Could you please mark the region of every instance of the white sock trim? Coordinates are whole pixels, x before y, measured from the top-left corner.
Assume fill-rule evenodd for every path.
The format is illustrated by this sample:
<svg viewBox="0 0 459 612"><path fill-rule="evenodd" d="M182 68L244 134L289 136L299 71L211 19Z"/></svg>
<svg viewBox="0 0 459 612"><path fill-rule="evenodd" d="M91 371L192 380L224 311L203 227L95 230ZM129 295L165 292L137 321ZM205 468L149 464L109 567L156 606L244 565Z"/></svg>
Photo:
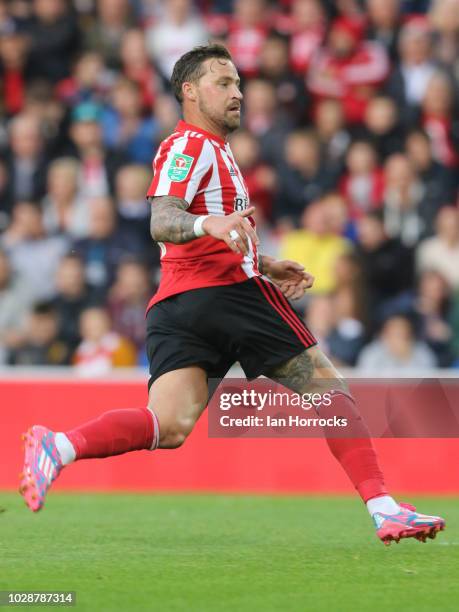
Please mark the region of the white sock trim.
<svg viewBox="0 0 459 612"><path fill-rule="evenodd" d="M367 508L371 516L376 513L391 514L396 514L400 511L400 507L392 497L387 495L369 499L366 503Z"/></svg>
<svg viewBox="0 0 459 612"><path fill-rule="evenodd" d="M153 422L153 439L152 444L149 450L151 451L155 450L159 447L160 431L159 426L159 422L156 415L152 409L148 407L147 406L147 410L151 413Z"/></svg>
<svg viewBox="0 0 459 612"><path fill-rule="evenodd" d="M55 441L58 452L61 458L62 462L64 466L74 461L76 457L76 453L74 448L72 444L66 435L61 432L55 433Z"/></svg>

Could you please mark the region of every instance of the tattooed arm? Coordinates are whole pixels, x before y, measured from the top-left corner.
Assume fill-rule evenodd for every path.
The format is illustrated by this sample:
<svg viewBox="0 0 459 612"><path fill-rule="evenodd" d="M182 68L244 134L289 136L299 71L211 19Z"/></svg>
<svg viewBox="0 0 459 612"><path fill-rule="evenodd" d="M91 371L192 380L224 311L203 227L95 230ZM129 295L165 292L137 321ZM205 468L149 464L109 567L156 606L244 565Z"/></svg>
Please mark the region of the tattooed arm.
<svg viewBox="0 0 459 612"><path fill-rule="evenodd" d="M160 242L170 242L176 244L180 244L188 242L197 238L194 232L195 215L185 212L189 205L186 201L180 198L172 196L161 196L148 199L153 204L151 213L150 230L153 240Z"/></svg>
<svg viewBox="0 0 459 612"><path fill-rule="evenodd" d="M197 216L186 211L189 205L184 199L172 196L160 196L149 198L152 205L150 228L151 236L155 242L170 242L176 244L181 244L189 242L199 237L195 235L194 226ZM223 241L228 245L230 249L237 253L247 254L249 250L248 242L249 238L258 245L258 238L255 231L246 218L254 212L255 208L251 207L241 212L236 212L225 216L207 215L202 225L202 229L206 234Z"/></svg>

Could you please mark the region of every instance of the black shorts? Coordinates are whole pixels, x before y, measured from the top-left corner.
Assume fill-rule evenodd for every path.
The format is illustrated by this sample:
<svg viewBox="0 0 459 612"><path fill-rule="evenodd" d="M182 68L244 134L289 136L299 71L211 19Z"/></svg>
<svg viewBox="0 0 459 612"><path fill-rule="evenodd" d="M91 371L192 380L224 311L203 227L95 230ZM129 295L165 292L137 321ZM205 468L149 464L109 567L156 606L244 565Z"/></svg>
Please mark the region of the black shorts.
<svg viewBox="0 0 459 612"><path fill-rule="evenodd" d="M316 344L316 340L278 288L264 279L257 277L235 284L190 290L167 298L152 306L147 314L147 336L146 345L150 368L149 386L164 373L198 364L207 372L209 378L223 378L234 362L239 362L248 379L255 378Z"/></svg>

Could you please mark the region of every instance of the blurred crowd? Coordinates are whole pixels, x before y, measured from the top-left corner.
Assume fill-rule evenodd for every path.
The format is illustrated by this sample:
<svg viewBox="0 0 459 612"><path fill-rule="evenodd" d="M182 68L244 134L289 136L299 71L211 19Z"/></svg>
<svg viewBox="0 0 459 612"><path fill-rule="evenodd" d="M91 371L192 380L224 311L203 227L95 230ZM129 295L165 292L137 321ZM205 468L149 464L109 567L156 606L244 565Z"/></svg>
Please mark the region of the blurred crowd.
<svg viewBox="0 0 459 612"><path fill-rule="evenodd" d="M169 80L175 60L192 47L213 40L228 45L240 73L244 95L242 129L230 136L230 144L249 186L264 253L301 262L316 278L314 287L297 306L333 361L369 374L393 371L414 373L431 367L459 367L459 97L459 0L195 0L0 0L0 363L18 365L73 365L84 374L103 373L116 366L144 365L144 317L146 305L159 280L159 252L149 236L149 208L145 195L151 176L151 162L161 140L172 132L181 112L170 91Z"/></svg>

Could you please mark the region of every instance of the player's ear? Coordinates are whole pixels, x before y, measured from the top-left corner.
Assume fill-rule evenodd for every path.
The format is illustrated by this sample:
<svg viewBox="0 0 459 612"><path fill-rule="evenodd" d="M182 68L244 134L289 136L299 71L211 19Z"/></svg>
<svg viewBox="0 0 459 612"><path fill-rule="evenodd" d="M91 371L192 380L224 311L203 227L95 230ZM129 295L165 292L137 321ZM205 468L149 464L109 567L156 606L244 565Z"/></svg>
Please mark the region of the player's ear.
<svg viewBox="0 0 459 612"><path fill-rule="evenodd" d="M182 85L182 92L184 100L186 99L193 102L197 100L196 89L195 84L191 82L184 82Z"/></svg>

